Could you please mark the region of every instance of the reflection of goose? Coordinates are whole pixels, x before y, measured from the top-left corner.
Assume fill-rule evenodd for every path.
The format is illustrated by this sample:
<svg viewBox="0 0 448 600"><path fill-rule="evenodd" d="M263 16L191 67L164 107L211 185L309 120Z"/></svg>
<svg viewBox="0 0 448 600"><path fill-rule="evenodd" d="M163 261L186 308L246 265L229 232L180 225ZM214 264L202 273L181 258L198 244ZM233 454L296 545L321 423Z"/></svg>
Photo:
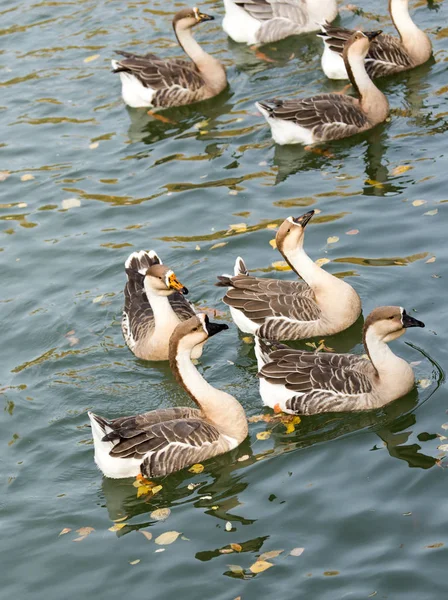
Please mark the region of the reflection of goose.
<svg viewBox="0 0 448 600"><path fill-rule="evenodd" d="M223 20L223 29L234 41L249 44L256 44L271 43L290 36L318 30L319 24L326 20L330 22L336 18L338 10L336 0L224 0L226 14Z"/></svg>
<svg viewBox="0 0 448 600"><path fill-rule="evenodd" d="M165 266L154 251L149 252L141 251L132 253L126 261L125 266L128 279L124 290L125 300L122 321L122 330L127 345L136 356L144 360L168 360L168 353L170 336L179 323L188 319L195 314L193 307L183 296L189 292L177 279L172 270ZM195 347L193 358L198 358L202 352L202 345Z"/></svg>
<svg viewBox="0 0 448 600"><path fill-rule="evenodd" d="M302 339L319 335L328 335L340 332L354 323L361 313L361 301L355 290L346 282L323 270L310 259L303 249L305 227L315 212L310 211L298 218L288 217L281 225L276 236L277 248L291 267L305 281L292 281L258 278L249 275L242 259L237 258L234 277L221 276L217 285L230 287L223 299L230 308L234 321L241 330L267 339L286 340Z"/></svg>
<svg viewBox="0 0 448 600"><path fill-rule="evenodd" d="M89 412L95 449L95 462L105 475L112 478L132 477L140 473L148 477L163 476L193 464L227 452L238 446L247 437L248 429L244 409L234 397L213 387L205 381L191 361L193 348L218 332L227 329L227 325L210 322L206 315L199 314L178 325L170 340L170 365L179 383L197 404L199 409L183 407L157 410L138 415L108 420Z"/></svg>
<svg viewBox="0 0 448 600"><path fill-rule="evenodd" d="M372 79L408 70L425 63L430 57L432 52L432 44L427 34L417 27L410 16L409 11L409 0L389 0L389 10L393 24L400 35L400 39L386 34L382 34L375 38L371 45L365 60L367 73ZM324 45L324 52L322 58L322 67L325 74L331 79L348 79L347 69L344 64L343 55L344 46L349 38L353 35L354 31L339 27L334 27L328 23L321 26L323 32L318 34L323 37Z"/></svg>
<svg viewBox="0 0 448 600"><path fill-rule="evenodd" d="M144 107L165 108L190 104L213 97L223 91L227 84L225 69L220 62L202 49L192 36L191 29L199 23L215 19L213 17L202 13L196 8L187 8L178 12L173 19L173 28L180 46L190 58L192 62L178 59L163 59L153 54L140 55L119 51L126 58L112 61L113 71L120 74L122 85L122 94L124 102L131 107Z"/></svg>
<svg viewBox="0 0 448 600"><path fill-rule="evenodd" d="M375 85L367 74L364 61L372 41L381 31L367 33L356 32L347 42L344 48L343 57L352 84L358 93L360 99L342 94L321 94L309 98L280 100L276 99L257 102L256 105L270 126L274 141L279 144L294 144L298 143L309 144L345 138L370 129L387 119L389 112L389 105L385 96Z"/></svg>
<svg viewBox="0 0 448 600"><path fill-rule="evenodd" d="M325 412L335 412L368 410L380 407L402 396L414 387L414 374L411 366L392 352L386 343L396 339L405 333L407 327L424 327L423 323L408 315L402 307L387 306L375 309L365 321L363 333L364 346L371 360L352 354L312 353L300 350L294 350L284 345L256 339L256 353L259 367L260 391L264 404L273 407L277 405L286 412L294 414L315 414Z"/></svg>

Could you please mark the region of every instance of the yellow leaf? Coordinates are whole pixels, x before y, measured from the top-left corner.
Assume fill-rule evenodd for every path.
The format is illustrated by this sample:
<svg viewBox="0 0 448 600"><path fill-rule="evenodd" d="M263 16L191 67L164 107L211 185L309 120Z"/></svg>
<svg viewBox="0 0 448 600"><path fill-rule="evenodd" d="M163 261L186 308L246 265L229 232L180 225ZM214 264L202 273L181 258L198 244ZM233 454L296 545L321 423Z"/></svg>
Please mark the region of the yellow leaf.
<svg viewBox="0 0 448 600"><path fill-rule="evenodd" d="M269 243L272 247L274 249L278 248L277 247L276 241L275 239L271 239L269 242Z"/></svg>
<svg viewBox="0 0 448 600"><path fill-rule="evenodd" d="M168 545L176 541L180 534L180 532L174 531L167 531L159 536L154 540L156 544L161 545Z"/></svg>
<svg viewBox="0 0 448 600"><path fill-rule="evenodd" d="M229 226L231 230L232 230L239 233L247 231L247 224L245 223L239 223L237 224L232 224Z"/></svg>
<svg viewBox="0 0 448 600"><path fill-rule="evenodd" d="M211 246L210 250L222 247L228 244L226 243L228 242L221 242L216 244L215 244L212 246Z"/></svg>
<svg viewBox="0 0 448 600"><path fill-rule="evenodd" d="M138 487L137 492L137 498L139 498L142 496L147 495L152 491L152 487L144 485L142 485Z"/></svg>
<svg viewBox="0 0 448 600"><path fill-rule="evenodd" d="M148 532L149 531L140 530L140 532L147 540L151 540L153 536L152 537L152 533Z"/></svg>
<svg viewBox="0 0 448 600"><path fill-rule="evenodd" d="M359 230L355 229L353 229L348 231L347 230L346 235L355 235L359 234Z"/></svg>
<svg viewBox="0 0 448 600"><path fill-rule="evenodd" d="M128 515L124 515L126 516L112 520L115 522L113 523L118 523L124 521L128 519Z"/></svg>
<svg viewBox="0 0 448 600"><path fill-rule="evenodd" d="M320 267L330 262L330 259L326 258L320 258L315 261L315 264L319 266Z"/></svg>
<svg viewBox="0 0 448 600"><path fill-rule="evenodd" d="M129 564L131 565L135 565L139 563L140 563L140 559L135 559L137 560L130 561Z"/></svg>
<svg viewBox="0 0 448 600"><path fill-rule="evenodd" d="M241 552L242 550L242 546L240 544L236 543L231 543L230 546L231 549L237 552Z"/></svg>
<svg viewBox="0 0 448 600"><path fill-rule="evenodd" d="M266 552L260 555L260 556L257 560L259 561L263 561L275 558L285 551L283 549L281 550L274 550Z"/></svg>
<svg viewBox="0 0 448 600"><path fill-rule="evenodd" d="M427 379L420 379L422 380L418 381L418 384L421 389L425 389L431 385L431 380Z"/></svg>
<svg viewBox="0 0 448 600"><path fill-rule="evenodd" d="M243 462L249 460L250 456L246 454L247 455L244 455L238 458L238 462Z"/></svg>
<svg viewBox="0 0 448 600"><path fill-rule="evenodd" d="M93 61L99 58L101 56L98 54L94 54L96 55L92 55L84 59L84 63L88 63Z"/></svg>
<svg viewBox="0 0 448 600"><path fill-rule="evenodd" d="M412 203L412 205L416 207L426 204L426 201L424 200L414 200Z"/></svg>
<svg viewBox="0 0 448 600"><path fill-rule="evenodd" d="M395 175L400 175L412 169L413 167L409 165L402 165L395 167L392 171L392 175L397 176Z"/></svg>
<svg viewBox="0 0 448 600"><path fill-rule="evenodd" d="M444 546L444 543L436 543L434 544L433 544L426 546L426 548L433 549L435 549L440 548Z"/></svg>
<svg viewBox="0 0 448 600"><path fill-rule="evenodd" d="M339 237L335 236L332 236L327 238L327 243L330 244L337 243L339 241Z"/></svg>
<svg viewBox="0 0 448 600"><path fill-rule="evenodd" d="M303 553L305 549L304 548L296 547L298 548L293 548L290 553L291 556L299 556Z"/></svg>
<svg viewBox="0 0 448 600"><path fill-rule="evenodd" d="M193 465L187 470L192 473L198 474L204 471L204 466L201 464L198 463Z"/></svg>
<svg viewBox="0 0 448 600"><path fill-rule="evenodd" d="M256 436L258 440L267 440L271 435L271 433L272 432L268 431L257 432Z"/></svg>
<svg viewBox="0 0 448 600"><path fill-rule="evenodd" d="M94 531L95 531L94 528L90 527L83 527L75 531L80 534L80 536L86 537L87 536Z"/></svg>
<svg viewBox="0 0 448 600"><path fill-rule="evenodd" d="M275 229L279 226L275 223L271 223L266 226L269 229Z"/></svg>
<svg viewBox="0 0 448 600"><path fill-rule="evenodd" d="M431 210L424 213L424 215L429 216L433 216L437 214L438 213L438 209L433 209L435 210Z"/></svg>
<svg viewBox="0 0 448 600"><path fill-rule="evenodd" d="M21 181L25 182L26 181L33 180L34 178L35 177L31 174L25 174L21 176Z"/></svg>
<svg viewBox="0 0 448 600"><path fill-rule="evenodd" d="M229 521L227 521L225 525L225 529L228 533L229 532L232 530L232 523Z"/></svg>
<svg viewBox="0 0 448 600"><path fill-rule="evenodd" d="M253 342L253 338L248 336L246 336L242 338L242 341L247 344L252 344Z"/></svg>
<svg viewBox="0 0 448 600"><path fill-rule="evenodd" d="M161 485L157 485L157 486L150 488L150 490L154 496L156 494L163 489L163 486Z"/></svg>
<svg viewBox="0 0 448 600"><path fill-rule="evenodd" d="M426 264L433 263L436 261L436 257L434 256L430 258L426 261Z"/></svg>
<svg viewBox="0 0 448 600"><path fill-rule="evenodd" d="M116 532L120 530L126 526L126 524L124 523L116 523L111 527L110 526L109 531L114 532Z"/></svg>
<svg viewBox="0 0 448 600"><path fill-rule="evenodd" d="M89 149L95 149L99 147L99 142L94 142L89 145Z"/></svg>
<svg viewBox="0 0 448 600"><path fill-rule="evenodd" d="M274 566L273 564L266 561L258 560L250 567L250 571L255 574L260 573Z"/></svg>
<svg viewBox="0 0 448 600"><path fill-rule="evenodd" d="M244 572L243 568L241 567L242 566L229 564L230 565L227 565L230 571L235 574L243 574Z"/></svg>
<svg viewBox="0 0 448 600"><path fill-rule="evenodd" d="M383 184L380 182L376 180L371 179L367 179L365 183L366 183L373 186L377 188L383 188Z"/></svg>
<svg viewBox="0 0 448 600"><path fill-rule="evenodd" d="M160 508L162 509L157 509L151 512L150 515L151 518L158 521L163 521L167 519L170 515L172 511L168 508Z"/></svg>
<svg viewBox="0 0 448 600"><path fill-rule="evenodd" d="M291 270L291 267L284 261L276 261L272 263L272 267L277 270L280 271L286 271Z"/></svg>
<svg viewBox="0 0 448 600"><path fill-rule="evenodd" d="M71 530L71 528L64 528L59 534L59 536L64 535L70 532Z"/></svg>

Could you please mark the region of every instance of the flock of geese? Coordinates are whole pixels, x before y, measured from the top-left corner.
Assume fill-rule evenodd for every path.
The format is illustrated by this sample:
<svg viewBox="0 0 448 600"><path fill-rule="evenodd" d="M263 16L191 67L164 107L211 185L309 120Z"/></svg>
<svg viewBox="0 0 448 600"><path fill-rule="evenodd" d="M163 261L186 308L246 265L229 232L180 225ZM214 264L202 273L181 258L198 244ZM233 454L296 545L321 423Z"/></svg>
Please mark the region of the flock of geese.
<svg viewBox="0 0 448 600"><path fill-rule="evenodd" d="M305 229L315 211L310 211L297 218L287 217L276 233L276 247L299 279L294 281L260 278L251 275L241 257L236 258L233 275L220 275L216 285L227 288L223 299L240 331L254 335L261 397L265 406L294 415L310 415L327 412L359 411L379 408L409 392L415 384L412 367L389 348L388 343L402 336L408 328L425 326L399 306L382 306L370 312L363 325L363 340L366 356L328 352L316 353L291 348L281 342L336 334L350 327L361 315L361 299L351 285L320 268L304 250ZM229 327L225 324L211 322L206 314L198 313L186 298L187 289L154 251L133 252L125 262L126 280L122 330L127 345L137 358L149 361L169 361L173 375L198 408L176 407L110 420L90 412L96 464L108 478L163 476L236 448L248 435L248 425L244 409L235 397L210 385L192 362L201 356L206 340ZM320 28L324 44L322 67L328 77L338 79L349 78L359 98L341 94L325 94L303 99L257 101L257 106L270 126L276 143L313 143L349 136L372 127L388 118L389 102L371 79L410 69L430 59L432 48L428 36L416 26L409 15L408 0L389 0L389 11L400 38L376 32L352 31L329 24L337 15L336 0L224 0L226 12L222 27L236 42L259 45ZM121 75L123 100L131 107L167 108L194 103L215 96L227 86L226 71L219 61L204 51L190 33L197 24L214 19L195 8L186 8L174 15L173 26L178 42L192 61L176 59L164 60L153 54L138 55L120 51L124 59L112 61L113 71Z"/></svg>

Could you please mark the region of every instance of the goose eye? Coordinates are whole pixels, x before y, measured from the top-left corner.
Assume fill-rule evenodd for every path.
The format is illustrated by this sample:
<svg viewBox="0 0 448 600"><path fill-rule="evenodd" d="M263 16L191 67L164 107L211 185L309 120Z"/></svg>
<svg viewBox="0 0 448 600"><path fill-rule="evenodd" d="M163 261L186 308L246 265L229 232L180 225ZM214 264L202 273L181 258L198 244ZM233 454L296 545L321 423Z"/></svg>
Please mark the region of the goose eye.
<svg viewBox="0 0 448 600"><path fill-rule="evenodd" d="M391 320L395 318L394 316L387 317L389 318L387 319Z"/></svg>
<svg viewBox="0 0 448 600"><path fill-rule="evenodd" d="M290 233L291 230L290 227L287 231L287 233Z"/></svg>
<svg viewBox="0 0 448 600"><path fill-rule="evenodd" d="M197 331L198 329L198 327L196 327L192 329L194 330L192 331Z"/></svg>

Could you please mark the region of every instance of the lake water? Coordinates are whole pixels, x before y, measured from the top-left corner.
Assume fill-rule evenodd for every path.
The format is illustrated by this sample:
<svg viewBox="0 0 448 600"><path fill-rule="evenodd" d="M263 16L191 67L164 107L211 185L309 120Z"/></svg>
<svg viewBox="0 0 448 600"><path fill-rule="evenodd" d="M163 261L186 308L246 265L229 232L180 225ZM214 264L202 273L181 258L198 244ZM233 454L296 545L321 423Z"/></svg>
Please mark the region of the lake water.
<svg viewBox="0 0 448 600"><path fill-rule="evenodd" d="M411 1L415 21L432 35L435 60L411 72L379 82L393 107L390 121L359 137L325 146L321 155L296 147L274 147L268 128L253 106L256 99L343 89L344 82L328 82L320 69L321 41L312 35L290 39L263 49L273 63L257 57L252 49L230 42L221 30L222 2L205 2L200 7L218 18L197 28L196 37L228 67L229 88L221 96L201 105L166 112L169 124L154 120L143 110L127 110L121 102L119 78L109 71L114 48L180 56L169 22L181 3L106 0L0 1L0 50L0 182L2 286L1 295L1 381L4 412L1 419L2 557L1 598L131 598L246 600L260 598L433 600L447 597L448 522L446 441L447 393L444 370L447 359L448 162L447 39L448 2ZM312 208L320 210L307 229L305 247L313 259L329 259L324 268L347 278L362 296L365 317L376 305L400 304L427 324L393 343L394 351L415 364L417 389L406 397L375 413L308 416L289 434L283 424L259 421L250 424L250 438L238 450L208 462L202 474L184 472L165 478L157 496L138 498L131 481L104 480L94 464L87 409L111 417L188 403L166 366L137 361L124 345L120 327L125 258L134 250L154 248L189 288L191 301L230 323L230 315L214 282L217 275L232 269L235 257L242 254L252 272L290 278L291 272L276 272L271 265L282 258L271 246L275 224ZM262 414L253 348L233 326L207 344L200 366L209 381L239 398L252 418ZM391 31L386 2L359 1L364 13L340 12L343 24ZM361 321L346 332L325 341L337 351L361 352ZM283 550L268 555L272 568L257 574L249 570L261 553ZM169 546L154 541L168 530L181 533ZM150 515L160 507L172 510L165 522Z"/></svg>

